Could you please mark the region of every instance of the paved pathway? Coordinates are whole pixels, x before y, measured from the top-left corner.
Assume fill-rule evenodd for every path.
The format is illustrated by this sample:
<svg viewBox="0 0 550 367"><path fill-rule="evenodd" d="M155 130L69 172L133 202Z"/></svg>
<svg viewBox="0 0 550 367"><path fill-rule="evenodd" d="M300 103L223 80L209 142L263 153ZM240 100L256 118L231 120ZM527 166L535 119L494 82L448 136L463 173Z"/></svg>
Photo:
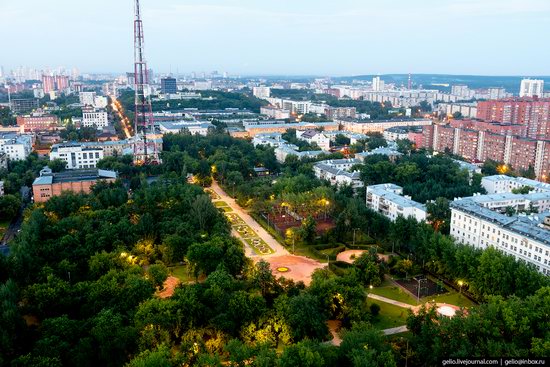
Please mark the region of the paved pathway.
<svg viewBox="0 0 550 367"><path fill-rule="evenodd" d="M391 335L401 333L408 331L408 329L406 325L404 325L402 326L396 327L382 330L382 331L384 334L385 335Z"/></svg>
<svg viewBox="0 0 550 367"><path fill-rule="evenodd" d="M262 257L271 257L285 255L289 255L289 252L272 236L262 227L244 210L237 204L233 198L226 194L216 181L213 182L210 188L212 190L220 197L219 201L223 201L228 204L228 206L232 208L235 213L239 215L244 222L263 240L264 240L271 249L275 252L269 255L262 255ZM249 245L245 244L247 248L247 255L251 254L251 257L257 256Z"/></svg>
<svg viewBox="0 0 550 367"><path fill-rule="evenodd" d="M415 306L405 303L391 299L381 296L375 294L369 293L367 298L371 298L380 301L384 302L400 307L409 309L414 310L420 306Z"/></svg>

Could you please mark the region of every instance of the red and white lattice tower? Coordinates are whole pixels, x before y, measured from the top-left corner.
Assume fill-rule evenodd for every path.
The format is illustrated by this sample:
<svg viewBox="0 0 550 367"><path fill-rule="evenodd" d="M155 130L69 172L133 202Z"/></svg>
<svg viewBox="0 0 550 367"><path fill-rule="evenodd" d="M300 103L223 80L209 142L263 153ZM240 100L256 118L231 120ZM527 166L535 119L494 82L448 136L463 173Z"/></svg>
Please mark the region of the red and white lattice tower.
<svg viewBox="0 0 550 367"><path fill-rule="evenodd" d="M138 164L155 164L159 163L159 150L154 140L155 130L150 97L149 74L144 55L144 40L143 23L141 19L140 0L135 0L134 40L134 59L135 89L135 109L134 126L135 130L134 143L134 161Z"/></svg>

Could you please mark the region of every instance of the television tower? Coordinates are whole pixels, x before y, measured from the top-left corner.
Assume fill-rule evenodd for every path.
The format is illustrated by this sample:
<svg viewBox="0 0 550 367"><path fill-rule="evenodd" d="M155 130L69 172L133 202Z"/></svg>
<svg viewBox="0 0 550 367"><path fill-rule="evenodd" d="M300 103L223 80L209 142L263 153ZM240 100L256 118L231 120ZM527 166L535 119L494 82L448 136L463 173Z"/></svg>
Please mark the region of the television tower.
<svg viewBox="0 0 550 367"><path fill-rule="evenodd" d="M139 164L159 164L159 155L157 147L154 141L147 141L147 135L149 132L152 138L155 133L155 130L150 97L149 76L147 66L144 55L144 40L143 23L141 19L140 0L135 0L134 39L134 59L135 109L134 126L135 130L134 143L134 163Z"/></svg>

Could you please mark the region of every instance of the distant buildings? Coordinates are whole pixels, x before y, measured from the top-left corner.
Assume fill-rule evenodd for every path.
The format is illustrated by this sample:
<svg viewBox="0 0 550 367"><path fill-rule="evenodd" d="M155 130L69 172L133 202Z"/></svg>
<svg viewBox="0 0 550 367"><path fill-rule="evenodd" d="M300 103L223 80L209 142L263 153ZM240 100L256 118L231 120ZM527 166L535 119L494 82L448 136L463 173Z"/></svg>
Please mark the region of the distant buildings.
<svg viewBox="0 0 550 367"><path fill-rule="evenodd" d="M421 146L439 152L449 152L460 156L470 161L483 162L487 160L491 160L509 165L514 169L525 170L533 168L538 179L546 179L550 174L550 141L542 140L537 140L510 135L499 134L487 131L456 127L449 125L426 126L423 130L424 139Z"/></svg>
<svg viewBox="0 0 550 367"><path fill-rule="evenodd" d="M519 94L520 97L536 97L534 96L542 97L544 88L544 80L524 79L521 82Z"/></svg>
<svg viewBox="0 0 550 367"><path fill-rule="evenodd" d="M385 85L383 80L381 80L380 76L377 76L373 78L372 83L372 90L375 91L382 91L385 89Z"/></svg>
<svg viewBox="0 0 550 367"><path fill-rule="evenodd" d="M470 118L477 118L477 103L438 103L437 107L439 111L447 116L451 116L458 112L463 116L461 117Z"/></svg>
<svg viewBox="0 0 550 367"><path fill-rule="evenodd" d="M516 259L531 264L543 274L550 275L550 231L544 224L550 218L550 212L529 215L523 214L505 215L502 211L502 205L511 205L518 210L531 209L545 210L550 202L550 193L526 195L500 194L477 196L460 199L451 202L451 236L461 243L484 249L492 247L512 256Z"/></svg>
<svg viewBox="0 0 550 367"><path fill-rule="evenodd" d="M287 99L277 98L269 97L271 98L266 98L272 106L274 106L283 110L288 111L292 114L300 115L302 114L306 114L310 112L310 107L312 103L308 101L296 101Z"/></svg>
<svg viewBox="0 0 550 367"><path fill-rule="evenodd" d="M208 132L215 128L215 125L209 122L205 121L160 121L158 123L161 133L165 134L168 133L176 133L187 130L191 135L197 135L195 134L206 136Z"/></svg>
<svg viewBox="0 0 550 367"><path fill-rule="evenodd" d="M84 127L94 127L97 129L101 129L109 125L108 116L107 112L104 110L100 110L90 106L82 108L83 115L81 125Z"/></svg>
<svg viewBox="0 0 550 367"><path fill-rule="evenodd" d="M383 133L387 129L394 127L425 126L432 125L432 119L411 119L379 120L369 121L340 119L342 120L335 120L342 125L343 130L365 134L371 132L378 132Z"/></svg>
<svg viewBox="0 0 550 367"><path fill-rule="evenodd" d="M271 89L268 87L262 86L258 86L260 87L253 87L253 95L257 98L261 99L265 99L270 98L271 94Z"/></svg>
<svg viewBox="0 0 550 367"><path fill-rule="evenodd" d="M6 153L2 151L0 151L0 169L7 169L8 167L8 157Z"/></svg>
<svg viewBox="0 0 550 367"><path fill-rule="evenodd" d="M78 143L70 144L72 143L66 143L62 144L57 144L52 147L50 153L50 160L60 159L66 162L66 169L78 169L95 168L98 161L104 158L104 154L103 149L99 148L86 147Z"/></svg>
<svg viewBox="0 0 550 367"><path fill-rule="evenodd" d="M316 130L307 130L303 131L297 130L296 133L296 137L297 139L305 141L310 144L316 144L320 148L325 151L330 151L330 140L323 132Z"/></svg>
<svg viewBox="0 0 550 367"><path fill-rule="evenodd" d="M177 83L176 79L172 77L161 78L161 93L164 94L175 94L178 92Z"/></svg>
<svg viewBox="0 0 550 367"><path fill-rule="evenodd" d="M382 155L387 156L389 160L393 162L398 158L402 156L403 154L391 147L379 147L367 152L356 153L355 156L359 161L364 162L365 158L370 156L377 155Z"/></svg>
<svg viewBox="0 0 550 367"><path fill-rule="evenodd" d="M415 218L419 222L427 220L426 206L412 200L408 197L402 196L403 192L402 187L390 183L385 184L367 186L366 193L366 205L371 209L382 214L394 222L399 216Z"/></svg>
<svg viewBox="0 0 550 367"><path fill-rule="evenodd" d="M284 110L283 109L271 106L262 106L260 109L260 113L268 117L276 120L280 120L289 119L290 117L290 111Z"/></svg>
<svg viewBox="0 0 550 367"><path fill-rule="evenodd" d="M80 92L79 95L79 101L81 105L86 106L94 106L94 100L96 96L96 93L94 92Z"/></svg>
<svg viewBox="0 0 550 367"><path fill-rule="evenodd" d="M550 184L540 182L540 181L533 180L521 177L515 177L504 175L495 175L491 176L487 176L482 178L481 184L487 192L489 194L511 193L513 189L518 189L526 186L531 187L531 192L543 193L544 192L550 192Z"/></svg>
<svg viewBox="0 0 550 367"><path fill-rule="evenodd" d="M478 103L477 112L477 118L489 122L496 122L506 124L512 124L521 125L526 127L525 136L535 139L550 139L550 99L526 98L513 98L509 99L482 101Z"/></svg>
<svg viewBox="0 0 550 367"><path fill-rule="evenodd" d="M57 75L53 76L49 75L42 75L42 82L44 93L49 93L53 91L61 91L67 89L69 86L69 76Z"/></svg>
<svg viewBox="0 0 550 367"><path fill-rule="evenodd" d="M30 132L47 131L56 130L59 126L59 120L57 116L53 115L46 114L42 112L36 112L29 115L17 116L17 125L22 128L26 132Z"/></svg>
<svg viewBox="0 0 550 367"><path fill-rule="evenodd" d="M329 160L318 162L313 165L313 170L316 177L322 180L329 181L331 185L335 186L348 185L355 189L365 186L360 177L360 171L349 172L354 165L362 163L356 159L336 159L334 160Z"/></svg>
<svg viewBox="0 0 550 367"><path fill-rule="evenodd" d="M296 146L288 144L282 144L275 149L276 160L281 163L285 163L287 156L295 156L299 159L306 158L315 158L321 155L327 153L320 150L314 151L299 151Z"/></svg>
<svg viewBox="0 0 550 367"><path fill-rule="evenodd" d="M335 131L339 130L339 124L336 122L319 122L311 123L307 122L295 123L284 123L284 121L272 120L261 120L259 121L247 121L243 123L246 132L248 136L253 137L258 134L273 133L283 133L290 129L301 130L299 131L306 130L319 129L321 128L325 131Z"/></svg>
<svg viewBox="0 0 550 367"><path fill-rule="evenodd" d="M52 173L47 167L40 172L40 177L36 178L33 184L33 196L35 202L44 202L55 196L59 196L66 191L77 193L90 193L93 185L100 181L113 182L117 180L117 175L115 171L102 170L98 169L69 171L58 173Z"/></svg>
<svg viewBox="0 0 550 367"><path fill-rule="evenodd" d="M10 108L14 114L24 113L25 112L29 112L39 108L39 103L38 99L34 98L29 98L25 99L12 99L10 103Z"/></svg>
<svg viewBox="0 0 550 367"><path fill-rule="evenodd" d="M0 152L5 153L7 159L12 160L22 160L26 159L32 150L33 140L32 136L28 135L20 135L16 133L0 133Z"/></svg>
<svg viewBox="0 0 550 367"><path fill-rule="evenodd" d="M384 130L383 134L384 140L392 142L399 140L409 140L415 142L418 138L417 136L422 134L422 127L392 127Z"/></svg>

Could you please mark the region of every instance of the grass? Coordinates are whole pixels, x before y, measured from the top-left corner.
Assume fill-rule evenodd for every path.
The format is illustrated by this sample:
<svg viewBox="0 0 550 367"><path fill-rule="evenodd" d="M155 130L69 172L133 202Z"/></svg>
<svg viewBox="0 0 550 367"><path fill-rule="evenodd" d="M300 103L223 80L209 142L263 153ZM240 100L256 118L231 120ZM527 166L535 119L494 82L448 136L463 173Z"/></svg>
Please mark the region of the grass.
<svg viewBox="0 0 550 367"><path fill-rule="evenodd" d="M183 283L195 280L192 274L188 276L188 269L187 265L180 265L172 267L169 268L171 275L172 275L177 278Z"/></svg>
<svg viewBox="0 0 550 367"><path fill-rule="evenodd" d="M231 212L234 210L230 207L218 207L218 209L220 209L224 211L225 212Z"/></svg>
<svg viewBox="0 0 550 367"><path fill-rule="evenodd" d="M373 303L377 303L381 307L380 312L378 316L374 318L372 322L374 327L381 330L405 325L408 315L408 310L394 305L379 301L375 300L368 300L367 305L369 306Z"/></svg>
<svg viewBox="0 0 550 367"><path fill-rule="evenodd" d="M233 228L238 232L241 237L246 238L255 238L259 236L247 225L245 224L236 224L238 225L233 225Z"/></svg>
<svg viewBox="0 0 550 367"><path fill-rule="evenodd" d="M227 207L229 206L226 202L222 201L214 201L213 203L215 207Z"/></svg>
<svg viewBox="0 0 550 367"><path fill-rule="evenodd" d="M421 301L426 302L433 300L438 303L446 303L461 307L471 307L476 305L473 302L463 295L456 292L457 291L452 291L448 293L442 295L422 298Z"/></svg>
<svg viewBox="0 0 550 367"><path fill-rule="evenodd" d="M376 287L368 291L373 294L381 296L412 305L417 305L418 303L415 298L399 287L389 282L384 282L382 286Z"/></svg>

